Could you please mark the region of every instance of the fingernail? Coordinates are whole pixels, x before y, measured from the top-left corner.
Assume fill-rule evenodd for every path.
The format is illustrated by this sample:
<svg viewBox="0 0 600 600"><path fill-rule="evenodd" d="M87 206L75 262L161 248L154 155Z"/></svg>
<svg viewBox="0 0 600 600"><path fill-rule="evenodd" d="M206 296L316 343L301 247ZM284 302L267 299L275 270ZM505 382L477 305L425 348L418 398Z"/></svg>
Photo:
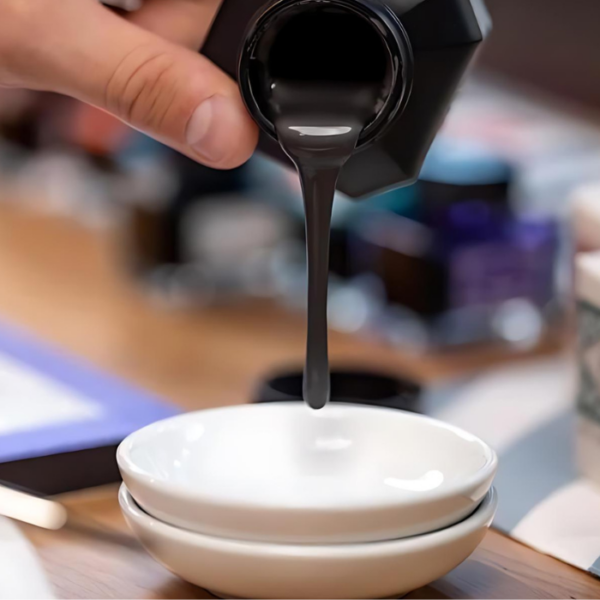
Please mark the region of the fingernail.
<svg viewBox="0 0 600 600"><path fill-rule="evenodd" d="M188 143L198 155L200 159L205 159L210 162L216 163L222 160L232 148L226 132L230 122L235 122L239 119L238 110L233 101L223 96L216 95L209 98L201 103L194 112L188 124L186 137Z"/></svg>

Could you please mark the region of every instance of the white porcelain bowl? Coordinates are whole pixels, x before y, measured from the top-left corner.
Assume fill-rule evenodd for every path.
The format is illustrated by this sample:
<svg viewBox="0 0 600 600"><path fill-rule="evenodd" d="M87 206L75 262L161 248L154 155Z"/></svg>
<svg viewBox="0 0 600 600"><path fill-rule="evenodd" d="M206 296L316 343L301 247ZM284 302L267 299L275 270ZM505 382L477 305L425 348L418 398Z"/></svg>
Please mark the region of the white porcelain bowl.
<svg viewBox="0 0 600 600"><path fill-rule="evenodd" d="M429 418L395 410L352 405L331 405L320 411L312 411L300 403L248 405L190 413L150 425L128 437L118 449L118 461L124 481L138 504L147 512L165 522L201 533L244 540L284 543L351 543L399 538L433 531L457 522L475 510L491 486L498 462L494 453L484 442L461 430Z"/></svg>
<svg viewBox="0 0 600 600"><path fill-rule="evenodd" d="M123 485L119 497L122 510L129 525L152 556L175 574L222 597L245 598L346 598L386 598L397 597L432 582L456 567L472 553L481 541L494 516L498 499L491 489L476 511L460 523L439 531L400 540L357 544L323 545L297 545L239 541L200 534L166 524L150 516L139 508Z"/></svg>

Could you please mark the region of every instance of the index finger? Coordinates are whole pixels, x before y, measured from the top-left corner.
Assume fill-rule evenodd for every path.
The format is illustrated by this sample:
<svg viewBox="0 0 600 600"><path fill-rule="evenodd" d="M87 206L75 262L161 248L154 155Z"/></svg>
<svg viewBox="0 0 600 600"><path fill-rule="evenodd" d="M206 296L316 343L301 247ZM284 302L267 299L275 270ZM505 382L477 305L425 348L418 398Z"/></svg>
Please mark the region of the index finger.
<svg viewBox="0 0 600 600"><path fill-rule="evenodd" d="M145 29L153 32L170 41L187 47L194 50L199 50L209 30L213 20L221 4L221 0L145 0L141 8L127 15L128 20Z"/></svg>

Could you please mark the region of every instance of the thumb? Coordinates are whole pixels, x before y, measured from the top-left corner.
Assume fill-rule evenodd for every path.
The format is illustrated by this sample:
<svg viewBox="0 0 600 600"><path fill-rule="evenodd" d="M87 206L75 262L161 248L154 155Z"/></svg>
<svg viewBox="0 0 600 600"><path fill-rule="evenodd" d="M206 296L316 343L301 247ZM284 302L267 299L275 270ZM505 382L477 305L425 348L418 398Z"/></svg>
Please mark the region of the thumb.
<svg viewBox="0 0 600 600"><path fill-rule="evenodd" d="M167 41L122 19L93 0L35 0L27 11L17 10L9 21L8 36L0 46L0 62L5 62L4 71L12 75L13 84L63 93L95 105L115 115L132 126L209 166L217 168L231 168L239 165L251 156L257 141L257 129L244 107L236 83L203 56ZM12 50L5 59L7 43ZM24 35L17 34L21 26Z"/></svg>

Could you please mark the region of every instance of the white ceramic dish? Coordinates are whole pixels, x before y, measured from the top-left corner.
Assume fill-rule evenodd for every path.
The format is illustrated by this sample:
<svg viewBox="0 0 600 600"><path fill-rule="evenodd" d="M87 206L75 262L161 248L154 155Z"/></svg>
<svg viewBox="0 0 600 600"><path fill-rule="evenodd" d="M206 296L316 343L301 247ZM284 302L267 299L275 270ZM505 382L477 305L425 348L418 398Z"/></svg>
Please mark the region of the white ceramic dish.
<svg viewBox="0 0 600 600"><path fill-rule="evenodd" d="M311 411L302 402L238 406L190 413L150 425L128 437L118 449L118 461L124 481L139 505L158 519L183 528L220 537L279 543L350 543L394 539L429 532L457 522L474 510L491 486L498 462L494 453L484 442L465 432L429 418L395 410L352 405L332 405L321 411Z"/></svg>
<svg viewBox="0 0 600 600"><path fill-rule="evenodd" d="M496 491L490 490L476 511L460 523L436 532L399 540L358 544L324 545L301 545L257 543L215 537L180 529L157 520L140 509L123 485L119 497L124 515L131 528L153 557L177 575L222 597L247 598L346 598L386 598L397 597L434 581L456 567L472 553L481 541L493 518L497 503Z"/></svg>

